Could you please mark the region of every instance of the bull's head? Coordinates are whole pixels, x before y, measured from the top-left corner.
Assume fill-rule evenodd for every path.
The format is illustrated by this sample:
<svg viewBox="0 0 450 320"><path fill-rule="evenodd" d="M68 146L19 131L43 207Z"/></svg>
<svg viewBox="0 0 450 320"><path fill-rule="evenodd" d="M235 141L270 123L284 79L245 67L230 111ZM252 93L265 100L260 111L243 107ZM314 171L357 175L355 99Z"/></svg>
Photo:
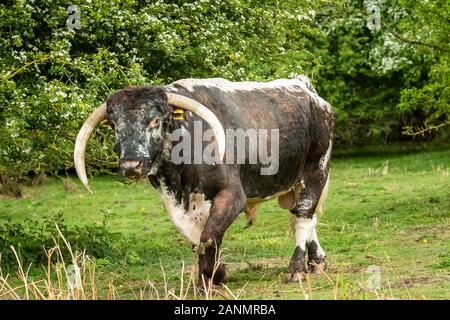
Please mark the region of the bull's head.
<svg viewBox="0 0 450 320"><path fill-rule="evenodd" d="M174 126L174 121L172 113L173 107L191 111L207 122L214 132L219 152L220 159L222 159L225 151L225 136L223 128L220 122L212 112L200 103L187 97L171 93L166 93L163 88L153 87L133 87L116 92L109 97L106 103L97 108L88 118L80 130L75 144L74 157L75 166L78 176L85 187L91 193L85 169L85 160L84 156L87 143L90 136L97 125L106 118L116 133L117 141L115 150L119 155L120 174L127 176L141 177L150 174L161 161L168 158L168 148L171 142L170 135Z"/></svg>

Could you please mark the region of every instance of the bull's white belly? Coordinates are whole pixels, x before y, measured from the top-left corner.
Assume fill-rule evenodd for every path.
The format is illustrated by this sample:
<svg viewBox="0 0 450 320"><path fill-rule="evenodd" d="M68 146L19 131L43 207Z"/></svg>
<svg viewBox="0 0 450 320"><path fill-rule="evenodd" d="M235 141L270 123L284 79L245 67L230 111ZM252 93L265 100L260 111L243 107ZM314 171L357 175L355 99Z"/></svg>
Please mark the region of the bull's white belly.
<svg viewBox="0 0 450 320"><path fill-rule="evenodd" d="M185 208L184 201L178 202L173 193L168 190L163 180L160 180L160 194L166 210L171 220L184 237L193 245L199 245L202 232L210 213L211 205L211 201L205 199L205 195L201 193L191 193L189 197L189 203L187 211ZM251 205L270 200L283 195L291 191L292 187L290 189L276 193L273 195L263 198L251 198L247 199L247 204Z"/></svg>
<svg viewBox="0 0 450 320"><path fill-rule="evenodd" d="M185 209L184 202L178 203L175 197L166 187L162 181L160 181L161 185L160 194L166 210L171 220L175 226L181 233L191 244L196 245L200 244L200 237L209 215L211 207L211 201L205 199L205 195L200 193L191 193L189 197L189 203L188 210ZM265 198L260 198L248 199L248 204L250 205L255 203L264 202L289 192L291 190L286 190Z"/></svg>
<svg viewBox="0 0 450 320"><path fill-rule="evenodd" d="M162 184L161 193L161 197L167 212L170 218L176 227L187 240L194 245L198 245L200 242L200 237L206 222L209 216L209 212L211 207L211 201L205 199L205 195L200 193L190 193L188 210L185 209L184 202L178 203L172 192L171 194Z"/></svg>

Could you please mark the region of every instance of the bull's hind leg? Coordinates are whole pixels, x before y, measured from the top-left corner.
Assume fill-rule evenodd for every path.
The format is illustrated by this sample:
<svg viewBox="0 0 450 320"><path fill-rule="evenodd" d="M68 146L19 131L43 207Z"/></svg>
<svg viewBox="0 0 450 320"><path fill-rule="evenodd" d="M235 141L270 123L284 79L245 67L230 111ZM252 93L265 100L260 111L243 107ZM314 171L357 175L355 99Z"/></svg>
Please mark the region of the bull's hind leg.
<svg viewBox="0 0 450 320"><path fill-rule="evenodd" d="M314 227L309 238L306 243L307 252L308 256L308 263L307 261L308 272L315 273L320 273L321 270L325 270L326 266L326 262L325 259L326 255L320 244L318 239L316 230L317 218L317 214L321 212L323 207L323 204L328 193L329 181L329 174L328 176L325 185L322 190L321 196L318 204L316 208L316 212L313 218L315 220Z"/></svg>
<svg viewBox="0 0 450 320"><path fill-rule="evenodd" d="M294 215L294 223L295 241L296 245L293 257L291 259L287 275L286 276L286 281L298 281L298 279L303 277L306 272L319 273L320 271L325 269L325 253L320 244L318 239L316 230L317 220L317 215L314 211L318 206L319 201L311 200L311 198L300 200L302 196L300 192L296 206L291 211ZM310 215L302 214L300 208L305 209L308 205L314 214ZM308 259L305 264L305 257L307 253Z"/></svg>
<svg viewBox="0 0 450 320"><path fill-rule="evenodd" d="M296 201L293 207L290 211L294 216L294 226L296 245L293 257L291 259L285 281L296 281L304 276L307 271L317 273L325 268L325 252L321 247L317 237L316 229L317 221L317 216L316 212L320 211L322 203L326 196L328 185L328 162L331 145L326 154L313 166L306 167L303 177L304 188L298 193ZM305 264L305 258L306 252L308 255L308 260Z"/></svg>
<svg viewBox="0 0 450 320"><path fill-rule="evenodd" d="M308 260L307 264L308 268L308 272L313 273L320 273L320 271L324 271L326 268L326 263L325 259L326 255L325 252L320 245L319 241L317 237L316 229L314 228L311 235L310 239L307 243Z"/></svg>

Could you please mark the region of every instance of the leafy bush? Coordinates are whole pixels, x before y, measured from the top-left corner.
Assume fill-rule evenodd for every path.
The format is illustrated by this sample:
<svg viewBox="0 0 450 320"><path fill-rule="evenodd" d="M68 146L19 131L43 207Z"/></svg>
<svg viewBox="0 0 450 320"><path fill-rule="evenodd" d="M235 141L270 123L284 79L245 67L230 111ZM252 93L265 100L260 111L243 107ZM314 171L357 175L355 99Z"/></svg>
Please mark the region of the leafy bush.
<svg viewBox="0 0 450 320"><path fill-rule="evenodd" d="M450 102L448 93L450 74L449 62L450 44L450 3L444 0L424 1L388 0L381 1L371 0L347 0L325 6L315 18L323 36L311 40L309 47L314 54L322 57L322 67L317 78L318 91L333 105L337 118L337 143L342 146L376 144L409 139L402 134L404 126L420 126L428 118L436 123L450 121ZM366 25L370 18L375 18L380 27L370 30ZM380 11L380 17L372 16L369 9L373 6L377 6Z"/></svg>
<svg viewBox="0 0 450 320"><path fill-rule="evenodd" d="M89 113L114 91L131 84L161 84L185 77L206 77L221 76L231 79L266 79L282 77L314 68L315 59L303 47L304 42L297 28L296 14L308 9L309 5L287 8L257 1L156 1L87 1L77 1L80 11L80 30L66 27L68 1L56 0L9 0L7 4L0 4L0 70L0 173L11 170L25 174L31 171L54 171L72 167L72 152L77 131ZM111 151L112 137L105 129L100 131L92 142L87 155L89 169L115 167L116 159Z"/></svg>
<svg viewBox="0 0 450 320"><path fill-rule="evenodd" d="M70 227L66 225L62 214L59 214L51 219L47 217L40 221L26 220L20 223L14 223L8 222L0 226L0 243L1 263L2 267L7 266L15 265L17 261L11 248L11 245L16 250L22 263L25 265L32 263L36 265L46 264L48 260L45 252L59 244L66 262L71 261L69 253L57 231L56 226L57 225L65 239L70 243L73 252L80 251L85 251L86 255L100 259L105 259L111 263L126 262L125 258L127 253L132 248L121 239L119 234L109 232L106 227L106 219L102 225L88 226L78 226ZM135 251L130 251L135 255Z"/></svg>
<svg viewBox="0 0 450 320"><path fill-rule="evenodd" d="M66 24L69 17L67 10L68 2L61 0L5 0L0 5L0 173L18 176L32 172L52 172L73 167L72 154L76 134L88 114L112 92L132 84L162 84L186 77L223 77L233 80L268 80L304 73L311 77L321 95L333 104L337 118L337 146L385 143L402 139L402 128L408 124L421 124L428 116L434 126L449 119L449 4L447 0L419 1L393 0L347 0L339 2L295 0L280 1L204 0L198 1L80 0L75 3L80 9L80 29L69 29ZM115 168L116 158L111 150L113 135L105 128L100 128L87 150L88 170ZM369 15L367 8L375 3L381 9L381 28L370 32L366 25Z"/></svg>

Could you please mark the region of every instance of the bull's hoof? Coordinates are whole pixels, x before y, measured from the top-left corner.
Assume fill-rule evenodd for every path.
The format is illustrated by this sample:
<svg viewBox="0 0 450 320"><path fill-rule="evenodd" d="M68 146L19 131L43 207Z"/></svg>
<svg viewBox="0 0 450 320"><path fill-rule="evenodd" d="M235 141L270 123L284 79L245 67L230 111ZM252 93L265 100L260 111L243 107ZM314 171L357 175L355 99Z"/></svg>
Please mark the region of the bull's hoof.
<svg viewBox="0 0 450 320"><path fill-rule="evenodd" d="M229 274L228 267L227 268L226 264L220 264L215 273L213 279L213 283L214 285L225 284L228 282L229 278Z"/></svg>
<svg viewBox="0 0 450 320"><path fill-rule="evenodd" d="M327 268L327 264L324 258L320 259L316 258L309 261L308 262L308 272L314 274L319 274L323 273L326 269Z"/></svg>
<svg viewBox="0 0 450 320"><path fill-rule="evenodd" d="M220 264L216 271L215 272L212 279L213 289L215 289L222 284L224 284L228 282L229 278L229 272L227 266L224 264ZM209 288L211 279L210 276L212 275L203 274L203 275L200 279L199 277L197 288L197 292L200 296L205 294L205 285L208 289Z"/></svg>
<svg viewBox="0 0 450 320"><path fill-rule="evenodd" d="M285 276L285 280L284 278L285 283L293 282L297 282L302 280L306 277L306 273L304 272L296 272L292 273L287 273Z"/></svg>

